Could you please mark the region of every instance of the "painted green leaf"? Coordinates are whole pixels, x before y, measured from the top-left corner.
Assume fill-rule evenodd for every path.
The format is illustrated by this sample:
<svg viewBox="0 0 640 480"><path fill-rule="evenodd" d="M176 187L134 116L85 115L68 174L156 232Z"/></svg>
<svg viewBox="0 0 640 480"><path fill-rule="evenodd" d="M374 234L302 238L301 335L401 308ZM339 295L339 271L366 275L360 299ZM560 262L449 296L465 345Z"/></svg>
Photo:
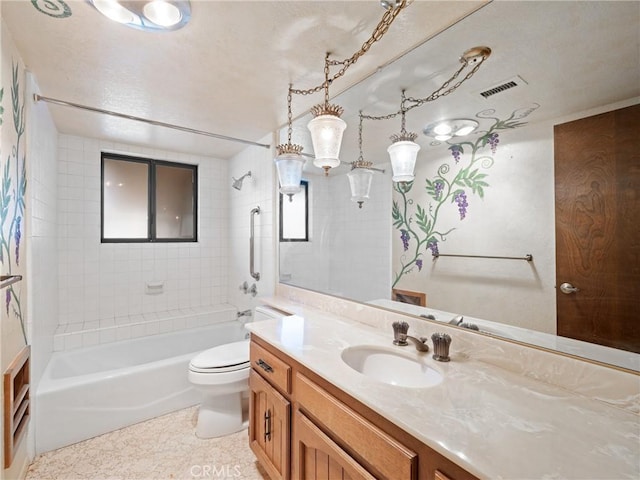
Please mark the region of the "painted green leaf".
<svg viewBox="0 0 640 480"><path fill-rule="evenodd" d="M2 119L4 112L4 107L0 104L0 127L2 124ZM1 103L3 99L4 88L1 88L0 91L0 103Z"/></svg>
<svg viewBox="0 0 640 480"><path fill-rule="evenodd" d="M416 218L416 223L421 230L426 234L430 234L431 223L428 219L426 210L419 205L417 205Z"/></svg>
<svg viewBox="0 0 640 480"><path fill-rule="evenodd" d="M400 228L403 224L404 222L401 214L399 208L397 201L393 201L392 212L393 225L397 228Z"/></svg>
<svg viewBox="0 0 640 480"><path fill-rule="evenodd" d="M19 188L18 198L20 213L24 213L26 207L25 200L27 184L26 165L26 159L23 155L22 165L22 169Z"/></svg>

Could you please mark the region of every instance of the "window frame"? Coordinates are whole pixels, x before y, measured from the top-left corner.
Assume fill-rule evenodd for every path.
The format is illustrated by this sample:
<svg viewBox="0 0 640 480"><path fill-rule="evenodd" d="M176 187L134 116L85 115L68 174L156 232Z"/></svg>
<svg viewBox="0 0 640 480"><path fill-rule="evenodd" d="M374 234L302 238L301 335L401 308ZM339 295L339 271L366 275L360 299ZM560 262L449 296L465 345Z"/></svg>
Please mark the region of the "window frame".
<svg viewBox="0 0 640 480"><path fill-rule="evenodd" d="M105 152L101 152L101 171L100 178L101 182L100 211L100 243L198 243L198 166L196 165L128 155ZM104 231L104 178L105 160L113 160L147 164L148 168L147 229L149 235L145 238L104 238ZM193 235L188 238L156 238L156 170L156 166L165 166L179 168L192 171L193 185L192 189L193 199Z"/></svg>
<svg viewBox="0 0 640 480"><path fill-rule="evenodd" d="M284 223L283 208L283 202L286 201L282 193L279 194L279 242L309 242L309 188L308 190L309 182L306 180L301 180L302 191L304 191L305 197L304 222L305 220L305 234L304 238L283 238Z"/></svg>

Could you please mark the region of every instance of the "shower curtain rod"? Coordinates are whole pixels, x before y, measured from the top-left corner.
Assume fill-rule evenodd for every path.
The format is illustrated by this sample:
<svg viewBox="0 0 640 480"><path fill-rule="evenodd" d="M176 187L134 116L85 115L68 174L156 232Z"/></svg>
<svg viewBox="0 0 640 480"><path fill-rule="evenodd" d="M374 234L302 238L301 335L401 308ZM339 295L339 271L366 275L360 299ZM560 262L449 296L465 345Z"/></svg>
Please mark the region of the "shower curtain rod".
<svg viewBox="0 0 640 480"><path fill-rule="evenodd" d="M111 111L74 103L34 94L34 99L36 102L41 101L58 105L71 107L93 112L131 120L150 124L156 126L164 127L195 134L216 138L222 140L231 141L239 143L267 148L271 148L271 145L223 135L194 129L134 116Z"/></svg>

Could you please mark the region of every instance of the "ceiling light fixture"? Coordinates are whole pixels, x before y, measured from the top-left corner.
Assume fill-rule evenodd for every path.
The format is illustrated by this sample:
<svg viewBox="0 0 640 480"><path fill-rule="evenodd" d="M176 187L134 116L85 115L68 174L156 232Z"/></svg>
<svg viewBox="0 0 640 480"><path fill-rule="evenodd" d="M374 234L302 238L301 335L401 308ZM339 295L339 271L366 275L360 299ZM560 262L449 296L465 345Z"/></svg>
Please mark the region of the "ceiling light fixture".
<svg viewBox="0 0 640 480"><path fill-rule="evenodd" d="M401 130L399 134L395 134L391 136L392 143L387 150L389 154L393 173L392 180L395 182L408 182L414 180L414 171L417 155L421 147L414 141L417 137L416 133L406 131L406 111L405 102L406 104L405 90L402 90L400 115L401 113Z"/></svg>
<svg viewBox="0 0 640 480"><path fill-rule="evenodd" d="M465 51L460 58L462 65L455 73L436 90L425 98L414 98L405 96L405 89L402 90L400 110L386 115L374 116L360 114L361 119L380 120L386 120L401 115L401 133L390 136L393 143L387 149L389 154L393 172L392 181L397 182L406 182L413 181L416 158L421 146L416 143L417 134L406 131L406 114L412 109L451 93L476 73L482 64L491 55L491 49L482 45ZM469 135L478 125L477 121L466 119L455 119L447 122L441 121L428 126L423 130L426 135L432 136L441 141L445 141L455 136ZM459 81L453 83L467 68L471 68Z"/></svg>
<svg viewBox="0 0 640 480"><path fill-rule="evenodd" d="M325 93L324 98L324 103L312 107L311 112L314 117L308 124L308 128L311 134L315 157L313 162L315 166L324 169L326 175L328 175L329 170L340 165L339 155L343 134L347 124L340 117L343 112L343 108L338 105L333 104L329 104L329 84L331 83L329 79L329 53L327 53L325 59L325 80L323 84Z"/></svg>
<svg viewBox="0 0 640 480"><path fill-rule="evenodd" d="M423 133L440 141L445 141L455 137L460 137L468 135L475 131L480 124L475 120L462 118L457 118L455 119L447 119L432 123L428 125L423 129Z"/></svg>
<svg viewBox="0 0 640 480"><path fill-rule="evenodd" d="M369 168L373 164L370 162L352 162L352 170L347 175L349 181L351 193L351 200L357 203L359 208L362 208L364 201L369 199L370 192L373 176L373 171Z"/></svg>
<svg viewBox="0 0 640 480"><path fill-rule="evenodd" d="M365 161L363 157L362 141L363 123L363 118L361 110L359 113L359 156L357 161L351 163L352 169L347 175L349 182L351 193L351 200L357 203L359 208L362 208L364 201L369 199L372 180L374 171L385 173L384 170L380 170L372 167L372 162Z"/></svg>
<svg viewBox="0 0 640 480"><path fill-rule="evenodd" d="M292 130L292 112L291 108L292 96L292 87L290 83L287 97L288 113L288 139L286 144L281 144L276 147L277 151L277 155L274 161L278 175L280 186L280 193L289 196L289 202L293 201L293 195L301 191L301 182L302 172L305 161L301 154L303 149L302 145L291 144Z"/></svg>
<svg viewBox="0 0 640 480"><path fill-rule="evenodd" d="M156 0L138 1L116 0L87 0L88 3L105 16L112 20L133 28L150 31L172 31L181 28L189 22L191 15L191 9L189 0Z"/></svg>
<svg viewBox="0 0 640 480"><path fill-rule="evenodd" d="M301 154L302 147L291 144L291 120L290 107L292 94L303 95L314 94L324 89L324 103L312 107L311 112L314 118L309 122L308 127L311 134L314 151L314 165L323 169L327 176L330 169L340 165L339 154L342 141L342 137L347 125L340 117L343 111L342 106L329 104L329 87L335 80L343 75L350 66L369 50L372 45L383 37L396 17L408 4L408 0L395 0L382 2L385 12L370 38L349 58L342 60L330 60L328 52L325 57L324 76L324 83L309 89L293 89L290 85L288 93L289 113L288 143L277 147L278 155L275 160L279 175L281 192L285 189L291 191L290 197L299 191L299 182L301 178L302 161ZM282 181L293 181L297 176L298 190L291 184L284 185ZM334 75L330 76L330 69L333 65L342 67ZM289 180L285 180L285 169L292 174ZM290 165L287 161L294 162Z"/></svg>

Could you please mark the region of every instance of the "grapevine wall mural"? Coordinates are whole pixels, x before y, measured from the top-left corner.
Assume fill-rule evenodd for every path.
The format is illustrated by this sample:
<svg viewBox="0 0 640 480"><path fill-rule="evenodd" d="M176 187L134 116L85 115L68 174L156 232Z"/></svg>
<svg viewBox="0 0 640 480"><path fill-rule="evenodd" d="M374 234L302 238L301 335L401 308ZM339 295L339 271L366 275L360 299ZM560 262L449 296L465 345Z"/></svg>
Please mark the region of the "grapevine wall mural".
<svg viewBox="0 0 640 480"><path fill-rule="evenodd" d="M24 152L25 116L25 106L24 93L21 89L20 81L24 73L15 62L12 61L10 94L11 106L11 121L4 124L4 86L0 91L0 100L3 104L0 114L0 124L3 128L1 158L5 161L0 163L0 169L2 173L0 184L0 260L3 275L24 275L25 268L22 256L23 238L25 222L25 197L27 184L26 177L26 157ZM4 302L5 312L8 317L17 319L20 323L25 343L28 343L25 327L25 318L22 297L24 282L19 282L8 286L4 292ZM11 146L8 153L4 149L5 144Z"/></svg>
<svg viewBox="0 0 640 480"><path fill-rule="evenodd" d="M394 267L392 287L396 287L402 278L415 270L422 271L425 255L430 257L439 253L439 245L447 239L458 227L442 230L442 218L451 214L451 208L458 216L458 221L463 222L467 216L473 214L472 209L473 203L484 198L486 191L490 186L488 179L488 172L494 164L500 141L501 131L513 129L526 125L522 120L536 110L540 105L535 105L512 112L507 118L502 119L495 116L495 110L485 110L475 115L479 119L492 122L488 129L480 133L475 141L466 141L449 145L450 160L441 165L433 177L425 178L421 186L418 180L393 184L396 193L392 208L393 227L398 230L403 252L399 259L399 264ZM427 199L421 204L419 199Z"/></svg>

